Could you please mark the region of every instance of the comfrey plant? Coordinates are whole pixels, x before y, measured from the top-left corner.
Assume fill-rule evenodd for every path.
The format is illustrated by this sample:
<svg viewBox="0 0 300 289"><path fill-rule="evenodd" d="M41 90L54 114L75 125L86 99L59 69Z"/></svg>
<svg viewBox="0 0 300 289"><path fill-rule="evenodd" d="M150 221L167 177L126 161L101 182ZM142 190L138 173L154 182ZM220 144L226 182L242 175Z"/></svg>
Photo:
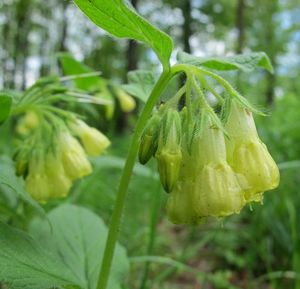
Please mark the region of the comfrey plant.
<svg viewBox="0 0 300 289"><path fill-rule="evenodd" d="M200 58L181 52L177 54L178 63L170 67L170 57L173 50L173 43L170 37L142 18L126 0L74 0L79 8L96 24L116 37L133 39L150 46L159 58L163 69L157 80L151 71L137 71L129 74L129 83L123 87L128 93L145 101L145 105L138 119L120 182L108 232L99 218L82 209L66 206L49 215L54 233L59 233L58 239L53 240L51 232L39 232L39 236L46 242L53 241L48 253L44 252L43 246L37 248L36 242L19 232L12 233L8 227L0 227L0 241L1 247L0 262L4 263L5 270L0 270L0 281L12 284L13 288L25 288L36 289L56 287L94 289L119 288L128 266L124 252L117 242L128 187L137 156L141 164L146 164L153 156L156 160L161 183L168 195L166 211L169 218L174 224L196 224L208 217L223 217L238 213L249 202L262 202L264 192L276 188L279 182L279 171L267 148L259 138L252 113L261 113L229 84L217 71L240 70L247 72L259 67L272 71L272 67L266 54L261 52L227 57ZM48 102L55 101L61 93L61 87L50 86L51 92L47 98L37 98L35 87L21 100L26 102L26 113L18 125L18 131L23 137L21 145L15 156L18 175L24 175L27 192L37 201L44 203L53 198L66 196L74 180L88 175L92 170L87 155L98 156L109 146L110 142L102 133L90 127L77 115L52 106ZM171 80L180 73L186 77L184 83L172 97L159 103ZM122 110L132 110L135 105L131 98L122 91L117 91ZM9 97L2 97L1 121L8 117L12 102ZM17 253L23 254L22 262L15 262L15 247L22 248ZM16 114L23 112L24 106L16 106L11 113ZM29 104L38 99L39 109ZM5 240L4 235L11 236L12 244ZM223 86L223 93L219 93L215 86ZM26 272L22 278L17 272ZM43 95L50 91L43 89ZM28 255L24 256L24 252L32 252ZM34 274L39 277L30 278ZM105 244L103 238L107 236ZM14 270L17 263L18 270ZM38 260L35 264L32 259Z"/></svg>

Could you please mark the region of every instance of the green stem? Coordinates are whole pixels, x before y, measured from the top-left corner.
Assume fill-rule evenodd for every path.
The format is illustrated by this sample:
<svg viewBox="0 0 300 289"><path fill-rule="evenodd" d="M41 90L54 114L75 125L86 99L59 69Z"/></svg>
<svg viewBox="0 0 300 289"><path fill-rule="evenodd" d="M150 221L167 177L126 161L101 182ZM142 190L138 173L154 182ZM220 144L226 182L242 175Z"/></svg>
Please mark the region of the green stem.
<svg viewBox="0 0 300 289"><path fill-rule="evenodd" d="M102 264L98 280L97 289L106 289L108 282L113 258L122 216L123 211L127 194L128 187L138 150L139 144L139 140L148 119L159 97L175 73L178 72L174 66L173 69L166 72L163 72L152 92L138 120L135 132L132 139L127 158L120 182L116 200L110 223Z"/></svg>
<svg viewBox="0 0 300 289"><path fill-rule="evenodd" d="M161 183L157 182L158 187L156 188L155 192L152 197L151 215L150 224L150 228L149 241L147 249L147 255L149 256L153 255L154 246L156 237L155 239L156 234L160 208L161 198L161 193L160 184ZM140 287L140 289L144 289L146 288L151 262L146 262L145 265L142 279Z"/></svg>

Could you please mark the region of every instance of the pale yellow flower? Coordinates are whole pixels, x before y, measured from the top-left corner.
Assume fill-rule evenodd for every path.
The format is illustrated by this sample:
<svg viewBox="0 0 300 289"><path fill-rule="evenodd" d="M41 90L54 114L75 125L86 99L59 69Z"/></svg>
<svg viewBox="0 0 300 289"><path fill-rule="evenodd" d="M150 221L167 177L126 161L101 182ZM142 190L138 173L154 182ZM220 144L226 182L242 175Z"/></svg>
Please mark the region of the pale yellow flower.
<svg viewBox="0 0 300 289"><path fill-rule="evenodd" d="M108 138L102 133L96 129L89 126L84 122L80 120L78 120L74 123L70 124L71 129L77 134L82 142L85 149L88 155L93 156L98 156L102 154L110 145L111 144Z"/></svg>
<svg viewBox="0 0 300 289"><path fill-rule="evenodd" d="M49 182L49 194L51 198L62 197L66 197L68 194L72 185L72 181L68 178L65 172L62 161L59 157L51 153L48 153L45 160L45 172L48 178Z"/></svg>
<svg viewBox="0 0 300 289"><path fill-rule="evenodd" d="M39 202L44 203L48 200L50 195L49 186L49 182L48 177L45 171L42 160L35 158L33 158L29 163L29 171L28 175L25 180L25 188L28 193L36 200Z"/></svg>
<svg viewBox="0 0 300 289"><path fill-rule="evenodd" d="M69 132L65 131L60 134L58 138L58 152L60 155L66 175L72 180L78 179L90 174L92 172L92 168L90 163L81 145Z"/></svg>
<svg viewBox="0 0 300 289"><path fill-rule="evenodd" d="M253 117L251 112L239 104L237 100L232 100L231 110L225 128L229 135L226 140L226 144L228 156L228 161L236 173L244 175L248 183L248 188L245 188L247 201L261 201L263 192L276 188L278 186L280 177L278 168L264 143L259 139Z"/></svg>

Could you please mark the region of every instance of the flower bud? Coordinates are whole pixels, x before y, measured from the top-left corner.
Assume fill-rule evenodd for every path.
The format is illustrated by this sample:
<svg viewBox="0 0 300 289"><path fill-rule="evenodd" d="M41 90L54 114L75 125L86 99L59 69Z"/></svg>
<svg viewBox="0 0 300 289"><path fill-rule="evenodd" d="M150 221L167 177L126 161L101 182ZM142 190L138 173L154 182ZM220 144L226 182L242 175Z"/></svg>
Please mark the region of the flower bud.
<svg viewBox="0 0 300 289"><path fill-rule="evenodd" d="M181 147L181 121L179 113L175 110L169 109L164 117L160 131L158 148L155 156L158 162L158 168L161 182L166 192L171 192L178 178L182 156Z"/></svg>
<svg viewBox="0 0 300 289"><path fill-rule="evenodd" d="M19 121L16 128L17 133L21 135L27 135L33 130L38 127L39 123L39 119L37 114L33 111L28 111Z"/></svg>
<svg viewBox="0 0 300 289"><path fill-rule="evenodd" d="M132 112L135 108L136 107L136 103L133 97L132 97L123 90L121 89L117 89L117 97L119 101L120 105L122 111L127 113Z"/></svg>
<svg viewBox="0 0 300 289"><path fill-rule="evenodd" d="M156 155L156 156L158 163L158 168L161 182L166 192L171 192L178 178L180 167L182 156L181 151L179 150L175 153L170 153L167 151L163 149L160 153Z"/></svg>
<svg viewBox="0 0 300 289"><path fill-rule="evenodd" d="M106 136L96 129L89 126L81 120L77 120L76 123L69 124L72 129L80 138L88 155L93 156L97 156L102 154L106 148L110 146L110 142L108 138Z"/></svg>
<svg viewBox="0 0 300 289"><path fill-rule="evenodd" d="M78 179L90 174L92 172L92 168L82 147L78 141L72 136L71 136L69 132L65 131L60 134L58 138L58 152L60 153L64 168L66 175L72 180Z"/></svg>
<svg viewBox="0 0 300 289"><path fill-rule="evenodd" d="M144 131L141 137L138 156L139 158L139 162L142 164L146 164L150 159L156 152L158 144L159 129L160 125L161 118L156 114L151 117L151 118L148 122Z"/></svg>
<svg viewBox="0 0 300 289"><path fill-rule="evenodd" d="M226 145L228 156L228 161L234 170L236 172L245 176L249 186L246 190L245 196L247 201L261 201L262 192L276 188L278 186L280 177L278 168L274 160L273 160L266 147L261 141L258 136L252 113L240 104L237 100L232 100L231 110L225 127L229 136L226 141Z"/></svg>

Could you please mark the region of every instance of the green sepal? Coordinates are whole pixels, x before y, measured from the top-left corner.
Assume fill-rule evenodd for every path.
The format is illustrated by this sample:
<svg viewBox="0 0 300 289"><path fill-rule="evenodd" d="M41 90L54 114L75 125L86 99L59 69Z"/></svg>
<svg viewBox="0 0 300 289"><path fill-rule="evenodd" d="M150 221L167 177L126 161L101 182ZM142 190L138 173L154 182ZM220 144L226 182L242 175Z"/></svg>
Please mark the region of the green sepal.
<svg viewBox="0 0 300 289"><path fill-rule="evenodd" d="M169 109L166 113L163 118L160 137L161 137L162 142L163 146L169 146L170 148L174 146L176 147L177 145L181 143L182 128L181 123L181 119L180 115L178 111L174 109Z"/></svg>

